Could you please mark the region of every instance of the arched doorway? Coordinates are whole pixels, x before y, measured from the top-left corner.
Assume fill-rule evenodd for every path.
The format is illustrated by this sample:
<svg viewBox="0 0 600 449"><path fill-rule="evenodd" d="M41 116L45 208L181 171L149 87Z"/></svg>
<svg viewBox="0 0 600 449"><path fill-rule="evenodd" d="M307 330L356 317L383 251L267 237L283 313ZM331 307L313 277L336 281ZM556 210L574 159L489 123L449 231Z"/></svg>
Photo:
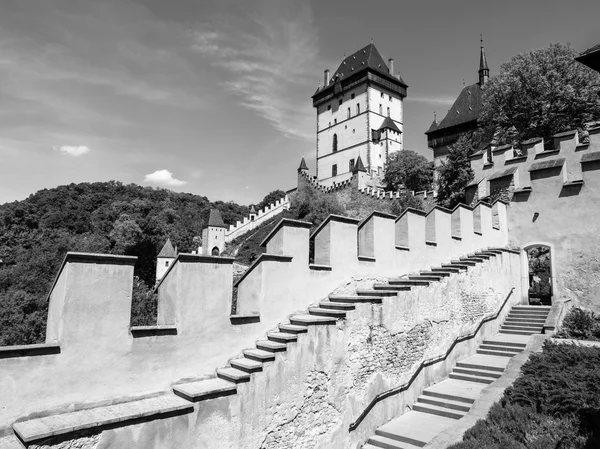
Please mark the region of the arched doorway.
<svg viewBox="0 0 600 449"><path fill-rule="evenodd" d="M524 263L527 274L524 280L526 282L528 302L531 305L551 305L554 292L555 281L554 276L555 270L553 264L554 257L552 246L548 244L540 243L535 243L529 245L524 248L525 258Z"/></svg>
<svg viewBox="0 0 600 449"><path fill-rule="evenodd" d="M219 256L220 254L219 248L215 246L212 250L211 252L212 256Z"/></svg>

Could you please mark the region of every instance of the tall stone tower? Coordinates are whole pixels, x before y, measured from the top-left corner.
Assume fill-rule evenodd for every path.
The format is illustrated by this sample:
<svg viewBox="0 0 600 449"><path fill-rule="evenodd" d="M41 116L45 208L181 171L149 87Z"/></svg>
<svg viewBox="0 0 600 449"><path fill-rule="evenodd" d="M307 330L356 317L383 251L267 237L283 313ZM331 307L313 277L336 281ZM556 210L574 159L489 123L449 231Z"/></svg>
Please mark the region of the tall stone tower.
<svg viewBox="0 0 600 449"><path fill-rule="evenodd" d="M202 255L208 255L219 256L225 248L225 231L227 228L218 209L211 209L208 222L202 231Z"/></svg>
<svg viewBox="0 0 600 449"><path fill-rule="evenodd" d="M360 157L364 164L367 174L365 183L375 185L383 174L383 169L390 153L403 149L403 100L407 94L407 86L399 75L394 72L394 61L390 58L387 65L373 43L344 59L331 78L328 70L325 70L323 87L319 87L312 98L317 114L317 181L326 187L351 178L354 166Z"/></svg>
<svg viewBox="0 0 600 449"><path fill-rule="evenodd" d="M169 238L167 240L157 257L156 274L156 282L160 281L166 272L172 264L177 256L177 250L173 246Z"/></svg>

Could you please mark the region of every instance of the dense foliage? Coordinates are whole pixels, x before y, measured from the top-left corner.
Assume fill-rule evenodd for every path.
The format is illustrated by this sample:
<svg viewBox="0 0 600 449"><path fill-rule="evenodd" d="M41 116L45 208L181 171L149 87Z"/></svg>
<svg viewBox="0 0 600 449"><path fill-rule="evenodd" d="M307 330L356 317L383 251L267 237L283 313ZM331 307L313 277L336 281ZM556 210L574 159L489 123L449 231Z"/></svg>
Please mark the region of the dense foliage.
<svg viewBox="0 0 600 449"><path fill-rule="evenodd" d="M552 294L551 275L550 248L546 246L535 246L527 250L529 270L529 294L530 300L537 300L541 299L548 302Z"/></svg>
<svg viewBox="0 0 600 449"><path fill-rule="evenodd" d="M452 445L449 449L524 449L533 448L540 449L553 448L572 449L595 448L600 447L600 358L600 348L592 348L546 342L542 352L532 354L528 362L523 365L521 374L510 388L506 390L502 399L491 408L485 420L481 420L464 434L462 442Z"/></svg>
<svg viewBox="0 0 600 449"><path fill-rule="evenodd" d="M274 190L265 196L255 207L257 212L274 203L280 199L284 198L287 193L282 190Z"/></svg>
<svg viewBox="0 0 600 449"><path fill-rule="evenodd" d="M25 344L43 341L47 311L47 295L62 260L67 251L95 252L134 255L138 257L135 270L133 321L140 320L136 313L153 313L153 306L134 302L149 298L148 287L155 284L155 257L168 237L183 252L197 248L194 237L201 235L201 229L211 207L219 209L226 223L236 222L248 213L248 208L233 203L209 202L207 198L195 195L112 182L74 184L39 191L25 200L0 205L0 312L0 345Z"/></svg>
<svg viewBox="0 0 600 449"><path fill-rule="evenodd" d="M600 118L600 104L597 97L597 87L600 83L600 74L573 60L579 54L567 44L551 44L548 48L540 49L516 55L509 61L503 64L499 74L491 78L483 90L482 109L479 120L488 131L495 133L498 143L509 143L516 144L532 137L549 137L556 133L570 129L582 128L585 122Z"/></svg>
<svg viewBox="0 0 600 449"><path fill-rule="evenodd" d="M411 150L403 150L391 154L385 168L384 178L383 180L388 191L396 191L403 188L412 191L418 191L429 190L433 181L433 163L429 161L423 156Z"/></svg>
<svg viewBox="0 0 600 449"><path fill-rule="evenodd" d="M469 156L473 153L473 143L472 136L462 135L454 145L450 146L446 161L442 161L441 165L437 169L438 177L437 181L438 187L438 204L444 207L451 209L457 205L465 201L465 190L467 185L473 180L474 174L473 170L471 169Z"/></svg>
<svg viewBox="0 0 600 449"><path fill-rule="evenodd" d="M598 316L591 311L587 311L579 308L572 308L567 314L564 319L561 327L556 336L560 338L568 338L586 340L593 340L600 341L600 316Z"/></svg>

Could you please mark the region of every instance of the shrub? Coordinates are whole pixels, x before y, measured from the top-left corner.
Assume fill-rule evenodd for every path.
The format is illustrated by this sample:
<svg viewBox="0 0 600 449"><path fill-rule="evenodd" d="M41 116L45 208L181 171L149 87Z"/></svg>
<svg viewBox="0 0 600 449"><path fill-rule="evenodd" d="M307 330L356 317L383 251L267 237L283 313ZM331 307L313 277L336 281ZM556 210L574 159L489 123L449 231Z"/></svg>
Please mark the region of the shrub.
<svg viewBox="0 0 600 449"><path fill-rule="evenodd" d="M600 317L596 316L593 312L584 310L579 308L572 308L565 317L561 328L557 335L560 338L569 338L587 340L600 340Z"/></svg>

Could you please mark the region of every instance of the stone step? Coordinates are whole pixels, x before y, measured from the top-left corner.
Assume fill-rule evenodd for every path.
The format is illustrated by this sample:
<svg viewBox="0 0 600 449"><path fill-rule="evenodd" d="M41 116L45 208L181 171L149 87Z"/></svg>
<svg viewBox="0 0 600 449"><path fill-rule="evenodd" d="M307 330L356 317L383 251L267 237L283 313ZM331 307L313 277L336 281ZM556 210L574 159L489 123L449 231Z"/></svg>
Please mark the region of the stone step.
<svg viewBox="0 0 600 449"><path fill-rule="evenodd" d="M545 318L549 315L547 312L540 311L518 310L511 309L508 315L508 316L519 317Z"/></svg>
<svg viewBox="0 0 600 449"><path fill-rule="evenodd" d="M545 306L541 305L537 306L523 305L516 305L512 307L512 310L529 310L542 311L546 311L547 313L551 310L552 306Z"/></svg>
<svg viewBox="0 0 600 449"><path fill-rule="evenodd" d="M358 303L382 303L382 295L374 295L370 296L364 295L329 295L329 301L339 303L349 303L353 304Z"/></svg>
<svg viewBox="0 0 600 449"><path fill-rule="evenodd" d="M256 347L261 350L274 353L277 352L283 352L287 350L286 344L268 340L262 340L256 342Z"/></svg>
<svg viewBox="0 0 600 449"><path fill-rule="evenodd" d="M458 419L462 418L467 412L464 412L434 405L427 404L415 403L413 406L413 410L418 412L431 414L433 415L442 416L447 418Z"/></svg>
<svg viewBox="0 0 600 449"><path fill-rule="evenodd" d="M484 350L500 351L504 352L511 353L515 355L523 351L523 348L509 347L497 345L487 345L483 344L479 346L479 349Z"/></svg>
<svg viewBox="0 0 600 449"><path fill-rule="evenodd" d="M485 339L487 340L483 340L483 344L490 345L505 346L503 347L510 346L522 349L526 348L527 344L525 343L516 342L508 341L508 339L505 340L507 341L495 340L491 340Z"/></svg>
<svg viewBox="0 0 600 449"><path fill-rule="evenodd" d="M454 273L458 273L463 270L462 269L451 265L447 265L444 267L445 266L439 267L432 267L430 271L437 272Z"/></svg>
<svg viewBox="0 0 600 449"><path fill-rule="evenodd" d="M461 264L461 265L452 263L454 264L442 264L442 268L457 268L463 271L468 270L468 269L470 266L465 264Z"/></svg>
<svg viewBox="0 0 600 449"><path fill-rule="evenodd" d="M442 275L437 276L420 274L418 275L411 275L409 276L409 280L418 281L439 282L443 277Z"/></svg>
<svg viewBox="0 0 600 449"><path fill-rule="evenodd" d="M375 436L370 437L368 441L368 445L372 447L387 449L405 449L406 446L402 445L399 441L393 439L378 435L373 435ZM363 446L363 449L366 447L368 446Z"/></svg>
<svg viewBox="0 0 600 449"><path fill-rule="evenodd" d="M275 354L271 352L258 349L250 349L248 350L244 350L243 353L246 358L264 363L264 362L275 361Z"/></svg>
<svg viewBox="0 0 600 449"><path fill-rule="evenodd" d="M442 430L455 423L454 419L441 416L424 413L413 410L406 413L399 417L392 420L376 429L375 434L398 441L401 447L423 447L435 436Z"/></svg>
<svg viewBox="0 0 600 449"><path fill-rule="evenodd" d="M341 310L346 311L355 310L356 306L353 304L340 302L322 301L319 303L319 307L324 309L328 309Z"/></svg>
<svg viewBox="0 0 600 449"><path fill-rule="evenodd" d="M413 286L429 285L428 282L424 284L418 281L409 281L407 280L402 283L386 284L380 283L372 285L374 290L379 291L391 291L395 293L399 291L410 291Z"/></svg>
<svg viewBox="0 0 600 449"><path fill-rule="evenodd" d="M216 373L218 378L235 383L241 383L250 381L250 373L232 367L226 368L217 369Z"/></svg>
<svg viewBox="0 0 600 449"><path fill-rule="evenodd" d="M417 402L422 403L439 407L444 407L449 409L458 411L463 412L468 412L471 407L471 403L468 404L462 401L458 401L449 399L437 398L430 396L426 395L422 395L418 397Z"/></svg>
<svg viewBox="0 0 600 449"><path fill-rule="evenodd" d="M476 370L478 370L482 369L488 371L494 371L497 373L501 374L504 372L504 368L495 366L481 364L465 362L458 362L457 361L456 366L454 369L462 368L466 368Z"/></svg>
<svg viewBox="0 0 600 449"><path fill-rule="evenodd" d="M483 369L476 369L465 367L454 367L453 372L460 374L466 374L475 376L480 377L485 377L492 378L496 379L501 377L502 373L495 371Z"/></svg>
<svg viewBox="0 0 600 449"><path fill-rule="evenodd" d="M481 259L488 260L495 256L494 254L490 254L482 252L478 252L480 253L476 253L468 254L468 258L476 258Z"/></svg>
<svg viewBox="0 0 600 449"><path fill-rule="evenodd" d="M341 318L345 318L346 316L346 312L341 310L329 309L322 308L318 307L311 307L308 312L312 315L322 316L327 317Z"/></svg>
<svg viewBox="0 0 600 449"><path fill-rule="evenodd" d="M541 332L533 331L513 330L501 329L499 332L503 334L523 335L531 335L538 334Z"/></svg>
<svg viewBox="0 0 600 449"><path fill-rule="evenodd" d="M419 273L423 276L429 276L429 275L437 277L449 277L452 273L453 272L445 271L422 271Z"/></svg>
<svg viewBox="0 0 600 449"><path fill-rule="evenodd" d="M376 449L377 447L378 446L374 446L368 443L365 443L362 447L362 449Z"/></svg>
<svg viewBox="0 0 600 449"><path fill-rule="evenodd" d="M461 266L459 265L475 266L477 265L477 262L464 259L465 260L462 259L458 260L452 260L451 263L453 265Z"/></svg>
<svg viewBox="0 0 600 449"><path fill-rule="evenodd" d="M428 286L430 282L426 280L414 280L402 278L391 278L388 280L388 284L396 286ZM387 285L385 284L374 284L377 285Z"/></svg>
<svg viewBox="0 0 600 449"><path fill-rule="evenodd" d="M515 317L507 316L506 320L505 318L505 323L509 321L511 322L518 323L527 323L538 324L543 325L547 319L543 318L521 317Z"/></svg>
<svg viewBox="0 0 600 449"><path fill-rule="evenodd" d="M290 324L279 324L278 326L281 332L289 333L294 334L306 333L309 329L305 326L302 326Z"/></svg>
<svg viewBox="0 0 600 449"><path fill-rule="evenodd" d="M482 389L486 388L486 385L453 379L447 379L429 387L422 392L423 396L428 396L441 399L446 399L461 402L471 406L479 396Z"/></svg>
<svg viewBox="0 0 600 449"><path fill-rule="evenodd" d="M234 359L230 361L230 365L234 368L248 373L260 372L263 368L263 363L247 358L240 358L238 359Z"/></svg>
<svg viewBox="0 0 600 449"><path fill-rule="evenodd" d="M213 378L204 380L180 384L173 386L173 392L177 395L189 401L195 402L233 394L236 394L237 390L236 384L220 378Z"/></svg>
<svg viewBox="0 0 600 449"><path fill-rule="evenodd" d="M482 383L486 384L490 384L496 379L490 379L490 378L473 375L454 373L453 372L449 374L449 378L453 379Z"/></svg>
<svg viewBox="0 0 600 449"><path fill-rule="evenodd" d="M187 399L171 394L101 407L54 415L13 423L13 430L23 442L28 443L54 436L69 434L80 431L132 420L163 415L170 413L188 413L193 411L193 406Z"/></svg>
<svg viewBox="0 0 600 449"><path fill-rule="evenodd" d="M505 320L502 326L521 327L533 328L537 329L542 328L544 323L542 322L524 322L518 321L516 322L512 320Z"/></svg>
<svg viewBox="0 0 600 449"><path fill-rule="evenodd" d="M478 349L476 352L478 354L482 354L495 356L504 357L512 357L516 354L499 351L487 350Z"/></svg>
<svg viewBox="0 0 600 449"><path fill-rule="evenodd" d="M379 297L388 296L397 296L397 291L389 290L364 289L360 289L356 291L357 295L362 296L381 296Z"/></svg>
<svg viewBox="0 0 600 449"><path fill-rule="evenodd" d="M281 343L284 344L290 342L296 342L298 337L297 338L297 334L295 334L284 332L271 332L267 334L268 341L269 340L277 343Z"/></svg>
<svg viewBox="0 0 600 449"><path fill-rule="evenodd" d="M536 333L540 333L543 327L542 325L501 325L500 329L502 330L523 331L531 331Z"/></svg>
<svg viewBox="0 0 600 449"><path fill-rule="evenodd" d="M311 315L294 315L290 319L291 324L298 325L306 326L321 325L331 325L336 324L337 318L325 316Z"/></svg>
<svg viewBox="0 0 600 449"><path fill-rule="evenodd" d="M486 261L486 259L484 258L478 257L472 256L474 257L467 257L461 258L460 257L459 262L469 262L482 263Z"/></svg>

